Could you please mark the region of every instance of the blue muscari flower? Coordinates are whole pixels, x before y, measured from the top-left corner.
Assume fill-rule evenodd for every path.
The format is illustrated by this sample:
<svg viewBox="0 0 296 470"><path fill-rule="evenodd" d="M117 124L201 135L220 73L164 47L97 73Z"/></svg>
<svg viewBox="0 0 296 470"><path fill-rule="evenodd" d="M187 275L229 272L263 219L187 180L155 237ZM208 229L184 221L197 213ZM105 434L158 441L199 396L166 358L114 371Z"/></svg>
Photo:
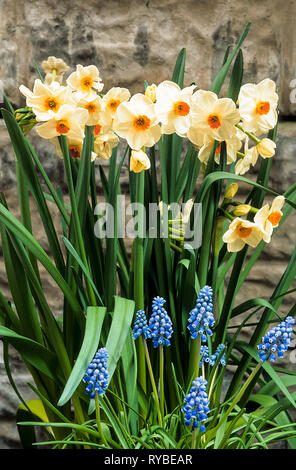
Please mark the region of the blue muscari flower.
<svg viewBox="0 0 296 470"><path fill-rule="evenodd" d="M200 364L199 366L201 367L203 362L209 362L209 351L208 346L204 345L201 345L200 352Z"/></svg>
<svg viewBox="0 0 296 470"><path fill-rule="evenodd" d="M221 354L224 349L225 349L225 345L224 344L220 344L217 349L216 352L211 355L209 355L209 350L207 346L203 345L201 345L200 354L201 359L200 362L200 368L203 362L209 363L212 366L214 366L218 358ZM220 358L219 363L220 365L225 366L226 366L226 362L225 355L224 353Z"/></svg>
<svg viewBox="0 0 296 470"><path fill-rule="evenodd" d="M212 332L211 327L214 325L215 321L212 311L213 311L212 297L213 293L212 287L206 286L201 289L201 290L197 300L195 308L191 310L190 315L188 320L189 324L188 328L191 334L191 339L196 339L200 334L202 342L206 342L207 338L206 334L207 335L212 336Z"/></svg>
<svg viewBox="0 0 296 470"><path fill-rule="evenodd" d="M166 311L163 306L166 301L161 297L154 297L152 304L152 314L149 321L150 337L152 338L154 347L163 346L170 346L170 339L173 332L172 326L172 322Z"/></svg>
<svg viewBox="0 0 296 470"><path fill-rule="evenodd" d="M144 311L143 310L139 310L136 314L136 319L134 323L133 332L133 338L136 339L140 336L144 336L144 339L150 338L150 331L147 322L146 316Z"/></svg>
<svg viewBox="0 0 296 470"><path fill-rule="evenodd" d="M224 352L221 356L222 351L225 349L225 345L224 344L220 344L217 348L216 352L210 356L209 361L210 365L214 366L219 356L220 356L219 364L223 366L226 366L226 360Z"/></svg>
<svg viewBox="0 0 296 470"><path fill-rule="evenodd" d="M274 327L269 331L266 334L262 339L262 343L258 345L258 353L261 361L263 362L269 360L273 362L278 358L282 358L287 350L290 344L291 337L293 330L292 325L296 322L290 315L287 318L278 325Z"/></svg>
<svg viewBox="0 0 296 470"><path fill-rule="evenodd" d="M201 432L205 432L206 429L203 423L208 419L208 413L210 412L208 396L206 392L207 381L201 377L197 377L193 382L189 392L184 398L185 404L182 409L185 416L185 426L192 426L192 429L196 429L199 428Z"/></svg>
<svg viewBox="0 0 296 470"><path fill-rule="evenodd" d="M108 352L106 348L100 348L97 352L93 360L89 365L83 380L86 384L86 393L90 395L90 398L95 398L95 393L96 391L99 395L103 395L108 386L109 374L107 367L107 361L109 357Z"/></svg>

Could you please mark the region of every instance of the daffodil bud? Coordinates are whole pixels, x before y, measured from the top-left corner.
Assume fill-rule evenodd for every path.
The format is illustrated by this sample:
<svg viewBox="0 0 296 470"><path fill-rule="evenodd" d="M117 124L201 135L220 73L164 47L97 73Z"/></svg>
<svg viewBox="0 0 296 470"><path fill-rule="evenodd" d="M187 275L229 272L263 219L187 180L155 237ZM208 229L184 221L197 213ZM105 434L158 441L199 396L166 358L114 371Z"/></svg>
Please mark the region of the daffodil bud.
<svg viewBox="0 0 296 470"><path fill-rule="evenodd" d="M272 157L275 153L276 144L272 140L267 138L263 138L256 146L256 148L259 154L262 158L268 158Z"/></svg>
<svg viewBox="0 0 296 470"><path fill-rule="evenodd" d="M157 86L154 84L152 84L148 86L145 91L145 95L153 102L157 101L156 100L156 94Z"/></svg>
<svg viewBox="0 0 296 470"><path fill-rule="evenodd" d="M239 187L237 183L231 183L229 187L227 189L224 196L225 199L231 199L235 196L237 192Z"/></svg>
<svg viewBox="0 0 296 470"><path fill-rule="evenodd" d="M235 207L235 208L232 212L233 215L237 217L239 217L245 215L250 211L251 207L251 206L246 204L242 204Z"/></svg>
<svg viewBox="0 0 296 470"><path fill-rule="evenodd" d="M140 173L141 171L146 170L150 168L150 161L147 155L144 151L140 150L138 151L132 150L131 154L130 163L130 171L132 171L136 173Z"/></svg>

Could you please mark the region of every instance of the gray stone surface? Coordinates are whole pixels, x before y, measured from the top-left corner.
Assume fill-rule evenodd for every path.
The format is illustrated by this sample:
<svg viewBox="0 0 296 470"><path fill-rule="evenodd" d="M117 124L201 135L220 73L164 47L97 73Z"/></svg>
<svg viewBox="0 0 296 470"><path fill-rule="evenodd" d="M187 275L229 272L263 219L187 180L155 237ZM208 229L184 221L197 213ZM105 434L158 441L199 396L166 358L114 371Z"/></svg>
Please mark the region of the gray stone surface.
<svg viewBox="0 0 296 470"><path fill-rule="evenodd" d="M134 92L142 90L144 79L156 83L170 77L177 54L182 47L187 47L186 83L196 82L200 87L207 88L221 64L227 45L234 45L249 20L252 24L250 32L243 46L246 72L244 80L256 82L268 76L276 81L280 92L280 110L285 115L296 114L296 105L290 102L291 80L296 78L296 35L293 23L296 11L295 1L264 0L259 2L255 0L246 2L231 0L147 0L110 0L106 2L94 0L83 2L76 0L58 2L54 0L0 0L0 77L11 100L17 104L21 104L21 97L15 90L22 83L31 85L33 81L34 59L39 63L49 55L64 58L72 67L79 63L85 64L95 63L100 69L107 89L115 85L127 86Z"/></svg>

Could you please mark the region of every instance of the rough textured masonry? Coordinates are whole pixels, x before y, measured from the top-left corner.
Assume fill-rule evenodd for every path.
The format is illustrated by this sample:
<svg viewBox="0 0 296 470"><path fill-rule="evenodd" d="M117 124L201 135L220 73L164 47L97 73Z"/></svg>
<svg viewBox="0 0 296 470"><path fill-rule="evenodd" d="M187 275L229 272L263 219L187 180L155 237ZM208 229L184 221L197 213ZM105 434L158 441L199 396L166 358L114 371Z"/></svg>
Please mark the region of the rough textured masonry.
<svg viewBox="0 0 296 470"><path fill-rule="evenodd" d="M83 65L95 64L99 67L106 91L113 86L127 86L133 93L142 91L144 79L154 83L170 78L178 52L183 47L187 47L187 61L185 75L185 86L195 82L198 87L207 89L221 64L227 45L233 46L249 20L253 24L243 47L245 69L244 82L258 82L268 76L276 81L280 96L280 111L281 119L271 181L273 188L282 192L296 180L296 122L296 98L296 32L293 23L296 11L296 0L268 0L246 2L235 0L148 0L144 1L130 0L90 0L86 2L75 0L59 2L55 0L0 0L0 82L13 104L17 106L25 104L17 88L22 83L30 87L35 79L34 61L39 63L50 55L63 58L72 68L79 63ZM295 218L293 214L284 227L278 232L264 252L260 263L256 264L238 301L256 297L268 298L283 272L295 244ZM0 353L0 448L19 447L15 421L15 411L19 402L9 384ZM0 187L8 197L9 206L14 213L19 214L15 193L15 171L13 154L4 125L0 118ZM62 162L55 156L52 145L40 140L33 132L31 138L50 177L56 183L63 183ZM31 379L22 366L16 354L12 350L12 372L21 393L26 400L33 396L25 383ZM51 280L43 276L44 287L51 305L59 312L62 306L60 299L56 299L55 290ZM47 249L44 235L38 222L38 214L32 205L35 234L43 247ZM0 258L0 288L9 297L9 292L2 258ZM296 299L291 295L284 302L280 313L284 313ZM127 176L126 169L123 173L123 183Z"/></svg>

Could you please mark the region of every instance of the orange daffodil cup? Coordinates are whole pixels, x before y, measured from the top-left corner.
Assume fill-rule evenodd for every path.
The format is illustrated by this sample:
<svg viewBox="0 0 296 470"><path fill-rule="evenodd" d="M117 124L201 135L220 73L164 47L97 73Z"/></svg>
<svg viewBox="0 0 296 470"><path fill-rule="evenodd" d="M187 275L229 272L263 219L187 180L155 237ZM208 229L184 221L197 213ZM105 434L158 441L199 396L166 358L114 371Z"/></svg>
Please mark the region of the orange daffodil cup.
<svg viewBox="0 0 296 470"><path fill-rule="evenodd" d="M203 164L208 163L215 141L216 145L214 158L216 163L220 162L222 142L225 142L227 164L234 164L235 174L243 175L256 165L259 158L270 158L275 155L276 145L265 134L276 125L278 97L273 80L266 79L257 84L245 84L240 89L237 105L229 98L219 98L214 92L197 89L196 84L182 88L172 81L166 80L157 85L154 83L146 87L145 93L137 93L132 96L127 88L114 87L105 93L101 93L104 87L98 68L93 65L86 66L78 65L63 84L64 73L70 68L63 60L51 56L41 64L46 75L44 84L40 79L36 79L32 91L21 84L20 90L26 99L26 103L38 124L36 130L42 138L50 139L57 148L58 155L62 157L57 137L64 134L67 138L70 153L73 158L80 158L83 143L85 126L93 126L94 146L91 158L110 159L113 150L119 143L120 138L124 139L131 149L130 162L130 171L137 173L150 169L150 161L145 149L154 146L161 139L163 134L176 134L189 140L198 152L198 157ZM270 207L267 203L261 208L250 208L242 210L242 204L227 215L227 207L222 206L225 216L232 220L223 238L229 252L241 250L246 244L255 248L261 240L269 242L274 228L278 226L281 217L284 200L283 196L277 196ZM249 220L251 212L255 212L254 221ZM241 215L248 215L248 220L244 220Z"/></svg>

